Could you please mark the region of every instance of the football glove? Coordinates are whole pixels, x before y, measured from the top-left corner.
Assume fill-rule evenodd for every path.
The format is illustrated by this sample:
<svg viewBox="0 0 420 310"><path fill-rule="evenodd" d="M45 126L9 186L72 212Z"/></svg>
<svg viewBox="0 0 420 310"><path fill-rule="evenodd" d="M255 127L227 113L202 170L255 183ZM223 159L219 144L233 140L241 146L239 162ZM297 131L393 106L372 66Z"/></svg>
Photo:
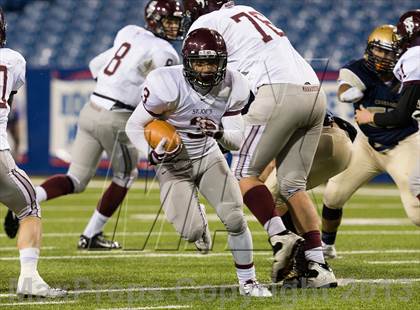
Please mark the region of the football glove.
<svg viewBox="0 0 420 310"><path fill-rule="evenodd" d="M218 139L222 138L223 134L223 127L220 125L216 124L213 120L206 118L198 118L197 120L197 124L199 127L202 133L213 138Z"/></svg>
<svg viewBox="0 0 420 310"><path fill-rule="evenodd" d="M162 138L160 142L158 144L155 149L154 149L150 152L148 157L150 163L153 165L161 164L163 162L167 162L172 160L181 152L182 148L182 144L179 144L173 151L169 152L165 150L165 146L167 142L167 138Z"/></svg>
<svg viewBox="0 0 420 310"><path fill-rule="evenodd" d="M352 87L341 93L339 97L340 101L350 103L354 103L360 100L364 95L362 91L358 88L356 87Z"/></svg>

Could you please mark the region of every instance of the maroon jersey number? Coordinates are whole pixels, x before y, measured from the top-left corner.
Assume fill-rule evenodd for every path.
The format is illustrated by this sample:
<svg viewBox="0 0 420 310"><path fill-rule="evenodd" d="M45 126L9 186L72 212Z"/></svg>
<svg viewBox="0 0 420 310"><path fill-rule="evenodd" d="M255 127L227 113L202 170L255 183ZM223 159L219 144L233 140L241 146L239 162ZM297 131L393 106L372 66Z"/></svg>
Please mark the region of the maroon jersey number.
<svg viewBox="0 0 420 310"><path fill-rule="evenodd" d="M126 42L125 41L118 49L114 55L114 56L104 70L105 74L110 76L114 74L117 70L120 65L122 60L126 55L130 49L132 45Z"/></svg>
<svg viewBox="0 0 420 310"><path fill-rule="evenodd" d="M260 25L261 24L265 25L266 26L279 36L282 37L284 36L284 33L276 27L267 19L260 13L256 11L252 11L248 12L242 12L230 17L237 23L239 23L242 21L241 18L245 18L249 20L255 28L261 35L262 36L262 40L266 43L272 40L273 39L270 35L266 33Z"/></svg>
<svg viewBox="0 0 420 310"><path fill-rule="evenodd" d="M0 100L0 108L7 108L6 92L7 86L7 67L3 65L0 65L0 74L3 80L2 87L3 88L1 94L2 92L2 96Z"/></svg>

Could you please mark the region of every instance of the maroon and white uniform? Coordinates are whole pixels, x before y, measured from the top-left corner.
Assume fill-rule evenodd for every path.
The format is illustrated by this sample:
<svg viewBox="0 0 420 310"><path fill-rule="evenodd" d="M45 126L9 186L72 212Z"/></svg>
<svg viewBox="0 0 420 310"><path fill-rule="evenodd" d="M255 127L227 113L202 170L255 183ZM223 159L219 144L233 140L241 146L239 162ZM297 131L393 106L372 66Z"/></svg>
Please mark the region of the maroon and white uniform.
<svg viewBox="0 0 420 310"><path fill-rule="evenodd" d="M278 175L281 194L287 198L297 191L305 189L307 174L310 169L320 136L326 107L326 97L319 87L320 83L313 69L293 47L284 32L271 23L265 16L251 7L226 3L220 9L201 16L192 25L189 31L202 27L214 29L222 35L226 43L228 54L228 68L237 70L247 77L251 89L256 97L244 118L246 126L244 143L239 151L234 154L232 168L237 178L258 176L272 159L277 158L277 164L282 166Z"/></svg>
<svg viewBox="0 0 420 310"><path fill-rule="evenodd" d="M167 218L174 226L180 235L191 242L198 240L206 230L206 219L198 200L198 190L215 209L218 215L230 233L239 234L244 232L247 226L242 211L242 198L238 183L231 172L223 155L217 145L216 140L201 133L195 122L196 117L208 118L224 127L224 133L219 142L229 149L239 149L243 138L243 120L240 112L248 99L249 93L248 83L240 73L228 69L224 80L205 95L201 95L192 88L183 75L183 65L156 69L149 74L144 84L143 101L133 113L127 123L126 130L128 136L134 145L146 156L150 150L144 136L143 129L151 121L156 118L164 119L175 127L181 138L183 145L182 152L172 160L158 165L156 171L160 186L161 202Z"/></svg>
<svg viewBox="0 0 420 310"><path fill-rule="evenodd" d="M18 91L25 82L26 62L22 55L15 51L7 48L0 48L0 94L2 94L0 100L0 195L0 201L4 204L17 215L19 219L29 216L41 217L39 205L36 200L34 187L25 172L18 168L13 160L8 142L6 129L10 107L8 102L11 96Z"/></svg>
<svg viewBox="0 0 420 310"><path fill-rule="evenodd" d="M122 187L129 188L137 175L138 152L128 139L124 131L126 122L137 105L141 98L141 87L150 71L156 68L179 63L179 57L169 42L156 36L151 32L141 27L133 25L127 25L118 32L114 41L113 47L92 59L89 65L93 77L97 79L97 83L89 101L81 111L78 124L78 130L72 152L72 158L68 174L74 184L75 192L80 192L84 190L90 180L95 174L99 161L104 150L110 158L113 172L113 182Z"/></svg>
<svg viewBox="0 0 420 310"><path fill-rule="evenodd" d="M402 87L415 84L420 85L420 46L413 46L415 47L408 48L406 52L402 55L394 69L394 75L402 82ZM417 161L414 167L414 171L410 177L410 188L413 194L417 197L420 195L420 149L418 148L412 151L417 152ZM417 118L420 123L420 99L417 99L416 110L413 116ZM416 144L420 146L420 142Z"/></svg>

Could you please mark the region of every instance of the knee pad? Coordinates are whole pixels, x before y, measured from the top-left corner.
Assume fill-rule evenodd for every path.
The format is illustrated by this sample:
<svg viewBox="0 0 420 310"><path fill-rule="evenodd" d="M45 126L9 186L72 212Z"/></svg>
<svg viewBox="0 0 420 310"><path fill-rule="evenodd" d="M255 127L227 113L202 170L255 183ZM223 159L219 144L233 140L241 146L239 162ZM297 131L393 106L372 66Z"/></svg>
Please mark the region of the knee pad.
<svg viewBox="0 0 420 310"><path fill-rule="evenodd" d="M90 178L79 178L69 173L67 175L73 184L74 188L74 193L79 193L83 192L86 188L90 180Z"/></svg>
<svg viewBox="0 0 420 310"><path fill-rule="evenodd" d="M299 180L296 178L282 178L284 179L279 178L279 190L280 194L284 201L288 201L290 197L291 197L296 193L300 191L305 191L306 189L306 184L305 180Z"/></svg>
<svg viewBox="0 0 420 310"><path fill-rule="evenodd" d="M137 177L138 176L138 172L137 168L133 168L135 169L131 170L130 174L119 173L115 173L113 176L112 181L113 182L122 187L126 188L130 188Z"/></svg>
<svg viewBox="0 0 420 310"><path fill-rule="evenodd" d="M217 207L218 211L219 209L218 214L221 220L230 234L241 234L245 230L247 226L244 215L242 210L241 205L234 203L222 203Z"/></svg>
<svg viewBox="0 0 420 310"><path fill-rule="evenodd" d="M326 188L324 192L323 200L323 204L327 206L328 208L333 209L342 209L346 201L342 192L337 184L333 182L328 182Z"/></svg>

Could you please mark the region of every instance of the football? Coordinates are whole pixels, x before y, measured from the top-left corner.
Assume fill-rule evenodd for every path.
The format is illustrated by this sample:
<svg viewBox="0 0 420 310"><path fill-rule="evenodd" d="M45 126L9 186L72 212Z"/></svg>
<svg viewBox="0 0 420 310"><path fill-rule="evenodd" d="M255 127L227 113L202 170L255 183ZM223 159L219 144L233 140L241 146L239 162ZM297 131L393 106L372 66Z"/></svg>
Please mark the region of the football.
<svg viewBox="0 0 420 310"><path fill-rule="evenodd" d="M165 121L161 120L154 120L147 124L144 131L145 138L149 145L154 149L158 144L162 138L166 138L167 142L165 146L166 151L170 152L176 149L181 143L181 139L176 130L174 126Z"/></svg>

